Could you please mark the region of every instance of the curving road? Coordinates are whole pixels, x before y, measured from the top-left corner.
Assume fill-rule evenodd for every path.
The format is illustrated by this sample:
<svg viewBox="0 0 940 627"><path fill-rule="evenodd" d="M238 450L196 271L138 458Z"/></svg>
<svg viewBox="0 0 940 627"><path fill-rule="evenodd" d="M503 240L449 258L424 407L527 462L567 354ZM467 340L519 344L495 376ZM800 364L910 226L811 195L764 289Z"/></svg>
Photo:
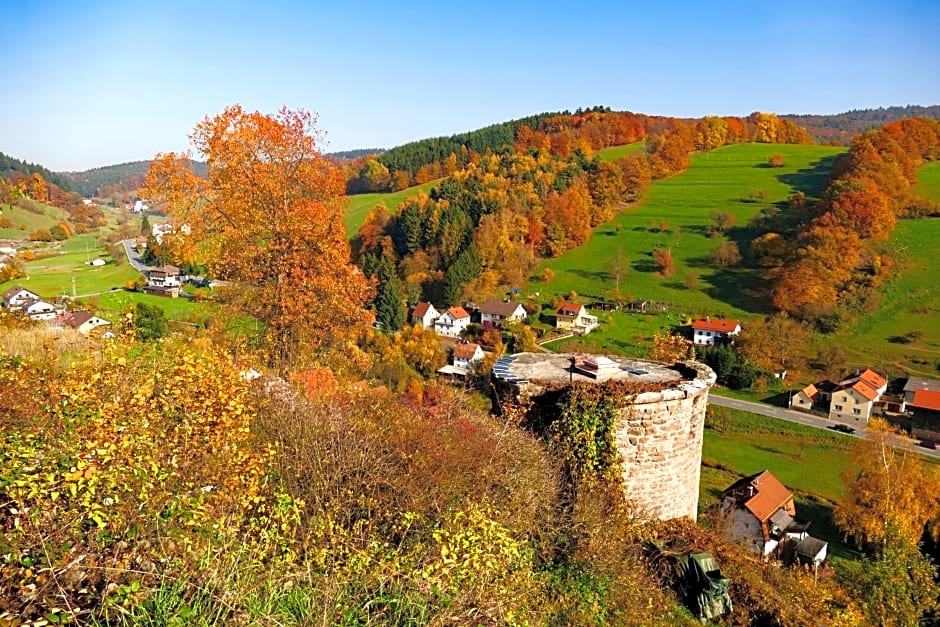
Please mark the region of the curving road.
<svg viewBox="0 0 940 627"><path fill-rule="evenodd" d="M129 263L138 271L146 276L150 268L144 263L142 258L134 248L135 238L120 241L123 246Z"/></svg>

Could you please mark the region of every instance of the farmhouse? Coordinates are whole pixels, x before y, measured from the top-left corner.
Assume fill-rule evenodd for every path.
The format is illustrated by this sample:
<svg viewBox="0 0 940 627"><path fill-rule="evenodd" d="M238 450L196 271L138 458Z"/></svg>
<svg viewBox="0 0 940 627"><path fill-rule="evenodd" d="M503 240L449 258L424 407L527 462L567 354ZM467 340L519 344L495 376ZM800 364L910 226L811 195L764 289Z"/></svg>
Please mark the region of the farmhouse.
<svg viewBox="0 0 940 627"><path fill-rule="evenodd" d="M556 311L556 328L582 335L585 335L598 326L598 318L588 314L586 309L583 305L567 302L563 302Z"/></svg>
<svg viewBox="0 0 940 627"><path fill-rule="evenodd" d="M88 335L93 329L112 325L109 321L98 317L87 311L79 311L62 314L52 321L52 325L72 328L77 330L84 335Z"/></svg>
<svg viewBox="0 0 940 627"><path fill-rule="evenodd" d="M837 386L830 381L826 380L809 385L792 395L790 402L790 408L805 411L810 411L814 409L828 411L832 393Z"/></svg>
<svg viewBox="0 0 940 627"><path fill-rule="evenodd" d="M491 299L484 302L480 307L481 323L484 328L501 328L506 322L515 321L522 321L526 319L528 315L524 306L520 303L513 301L507 301L495 299Z"/></svg>
<svg viewBox="0 0 940 627"><path fill-rule="evenodd" d="M462 307L452 307L439 316L434 323L434 330L441 335L452 337L458 337L461 332L465 330L470 323L470 314Z"/></svg>
<svg viewBox="0 0 940 627"><path fill-rule="evenodd" d="M181 280L180 271L177 267L167 264L166 266L151 269L148 274L147 284L144 288L145 292L163 296L178 297L180 292Z"/></svg>
<svg viewBox="0 0 940 627"><path fill-rule="evenodd" d="M453 366L467 371L471 370L474 366L482 362L484 355L482 348L476 343L461 342L456 345L453 354Z"/></svg>
<svg viewBox="0 0 940 627"><path fill-rule="evenodd" d="M733 337L739 334L742 329L740 324L734 320L714 319L707 317L697 319L692 323L693 335L693 343L697 345L713 346L717 344L731 341Z"/></svg>
<svg viewBox="0 0 940 627"><path fill-rule="evenodd" d="M871 416L873 406L881 397L887 389L887 380L876 372L866 369L844 379L836 384L836 388L833 390L829 413L829 420L867 422Z"/></svg>
<svg viewBox="0 0 940 627"><path fill-rule="evenodd" d="M776 479L770 472L765 470L754 475L742 478L727 488L722 494L720 512L727 522L726 532L731 538L752 552L764 558L774 555L782 557L782 545L790 544L795 549L799 543L809 537L807 533L810 522L797 520L793 494ZM812 553L812 560L820 562L825 559L826 544L808 543L803 551Z"/></svg>
<svg viewBox="0 0 940 627"><path fill-rule="evenodd" d="M24 304L31 301L39 300L40 296L33 292L18 285L14 285L5 291L2 296L2 307L10 311L19 311Z"/></svg>
<svg viewBox="0 0 940 627"><path fill-rule="evenodd" d="M411 315L411 321L413 325L428 329L433 327L434 321L441 315L432 304L428 302L419 302L414 308Z"/></svg>

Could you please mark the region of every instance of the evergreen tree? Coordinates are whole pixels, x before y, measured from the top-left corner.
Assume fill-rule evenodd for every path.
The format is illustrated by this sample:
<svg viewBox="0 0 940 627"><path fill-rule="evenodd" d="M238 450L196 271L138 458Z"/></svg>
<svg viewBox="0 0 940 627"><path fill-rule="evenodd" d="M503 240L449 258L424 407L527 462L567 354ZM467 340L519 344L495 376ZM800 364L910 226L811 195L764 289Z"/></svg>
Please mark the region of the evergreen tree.
<svg viewBox="0 0 940 627"><path fill-rule="evenodd" d="M397 275L394 267L388 259L384 258L379 262L376 274L378 281L377 295L375 300L376 316L377 321L381 323L383 331L394 332L400 330L406 322L406 314L404 306L405 296L404 285Z"/></svg>

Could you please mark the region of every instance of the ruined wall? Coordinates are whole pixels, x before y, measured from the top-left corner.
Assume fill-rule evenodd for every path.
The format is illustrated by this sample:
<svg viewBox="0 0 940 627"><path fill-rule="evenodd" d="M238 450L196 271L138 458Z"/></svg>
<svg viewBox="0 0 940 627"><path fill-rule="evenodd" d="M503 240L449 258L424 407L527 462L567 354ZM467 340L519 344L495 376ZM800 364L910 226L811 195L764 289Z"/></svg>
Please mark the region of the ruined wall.
<svg viewBox="0 0 940 627"><path fill-rule="evenodd" d="M660 380L626 379L590 382L610 394L617 411L615 443L623 459L623 480L626 497L639 517L664 520L681 517L696 519L697 513L704 424L708 391L715 381L715 373L703 364L690 362L674 366L673 379L663 375ZM548 381L532 379L522 381L496 381L496 404L507 419L540 433L559 415L557 403L570 383L555 379ZM650 369L658 368L654 375L662 375L663 364L650 364Z"/></svg>
<svg viewBox="0 0 940 627"><path fill-rule="evenodd" d="M623 473L624 487L627 497L641 517L664 519L687 517L696 520L697 514L704 424L708 387L704 386L700 389L669 389L662 392L642 394L621 408L617 428L616 443L623 460Z"/></svg>

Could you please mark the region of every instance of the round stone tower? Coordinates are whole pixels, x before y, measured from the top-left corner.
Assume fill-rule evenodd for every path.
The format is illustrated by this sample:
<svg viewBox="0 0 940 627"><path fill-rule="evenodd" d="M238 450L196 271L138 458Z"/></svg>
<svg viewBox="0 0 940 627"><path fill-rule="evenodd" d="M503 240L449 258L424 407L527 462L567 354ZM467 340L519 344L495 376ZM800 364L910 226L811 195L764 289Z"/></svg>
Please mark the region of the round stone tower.
<svg viewBox="0 0 940 627"><path fill-rule="evenodd" d="M687 516L695 521L697 514L703 433L708 391L715 381L715 374L709 367L696 362L683 362L671 365L611 356L532 353L522 353L501 358L494 366L493 374L496 403L504 413L535 417L557 413L557 401L568 387L585 384L602 386L609 391L616 415L615 440L623 461L623 488L637 515L643 518L668 519Z"/></svg>

